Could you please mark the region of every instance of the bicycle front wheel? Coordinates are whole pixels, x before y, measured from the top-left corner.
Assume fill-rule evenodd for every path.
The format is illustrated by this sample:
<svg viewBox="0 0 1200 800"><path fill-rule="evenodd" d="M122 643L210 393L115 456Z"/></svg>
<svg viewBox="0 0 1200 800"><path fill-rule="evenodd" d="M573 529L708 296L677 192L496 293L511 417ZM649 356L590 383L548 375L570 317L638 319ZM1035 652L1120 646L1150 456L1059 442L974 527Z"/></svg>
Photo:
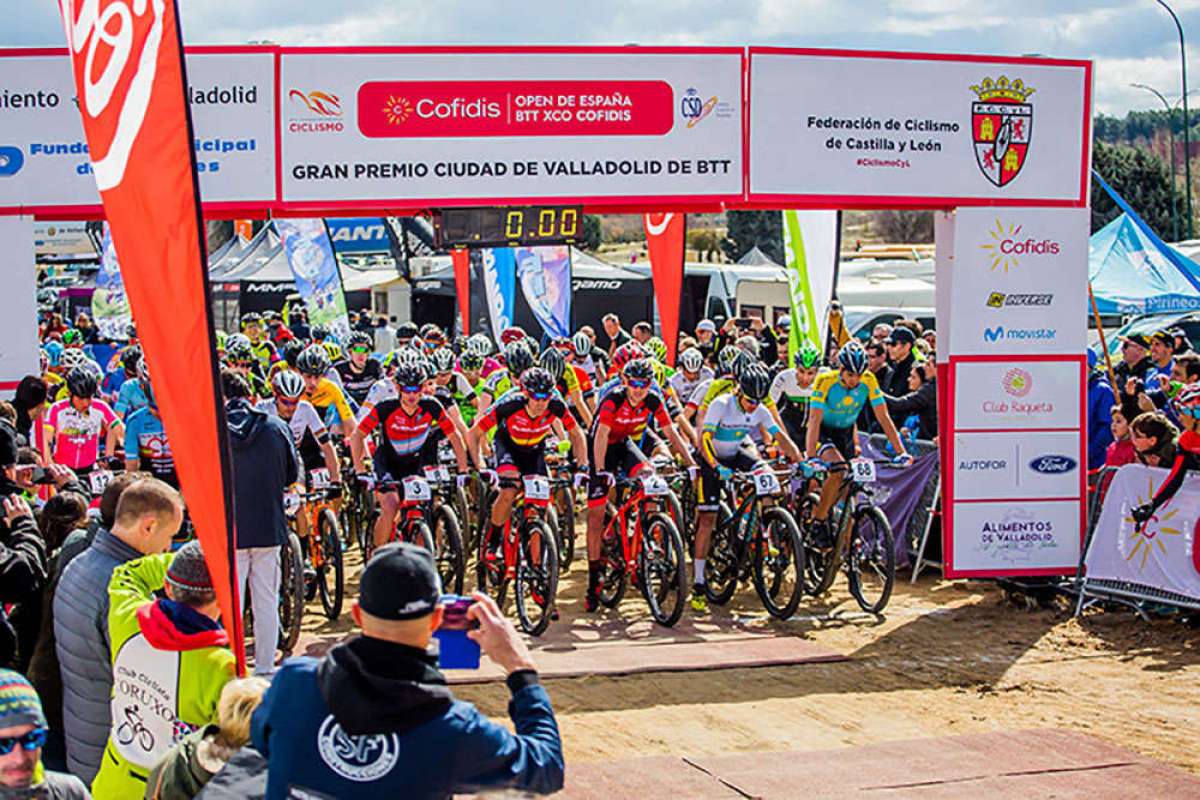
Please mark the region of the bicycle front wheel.
<svg viewBox="0 0 1200 800"><path fill-rule="evenodd" d="M879 614L887 605L895 583L895 560L894 537L888 521L882 512L874 506L865 506L855 510L847 559L847 568L850 592L865 612Z"/></svg>
<svg viewBox="0 0 1200 800"><path fill-rule="evenodd" d="M705 594L709 601L718 605L725 605L731 600L737 588L739 561L735 539L738 529L738 522L727 503L721 502L713 531L706 562L705 579Z"/></svg>
<svg viewBox="0 0 1200 800"><path fill-rule="evenodd" d="M837 547L819 547L814 543L812 527L813 523L812 515L819 502L819 498L814 492L799 498L794 518L801 530L801 539L804 549L804 591L813 596L819 596L828 591L836 577L839 563L839 551ZM832 516L829 524L833 524Z"/></svg>
<svg viewBox="0 0 1200 800"><path fill-rule="evenodd" d="M444 592L458 595L462 593L464 581L465 559L457 515L449 505L443 505L438 508L434 519L433 538L436 549L434 551L439 574Z"/></svg>
<svg viewBox="0 0 1200 800"><path fill-rule="evenodd" d="M679 531L670 517L660 512L649 516L642 533L642 548L638 558L638 576L642 591L655 621L666 627L672 627L682 615L687 591L687 578L682 540Z"/></svg>
<svg viewBox="0 0 1200 800"><path fill-rule="evenodd" d="M289 533L287 541L281 548L281 573L279 607L280 624L279 639L279 648L289 654L295 646L299 637L304 607L304 583L302 551L299 539L295 533Z"/></svg>
<svg viewBox="0 0 1200 800"><path fill-rule="evenodd" d="M766 610L775 618L787 619L796 612L804 592L804 552L798 527L790 512L783 508L775 507L764 510L762 524L755 548L754 575L755 588Z"/></svg>
<svg viewBox="0 0 1200 800"><path fill-rule="evenodd" d="M521 530L520 544L514 590L516 610L522 630L530 635L539 636L546 630L552 618L559 577L559 564L554 535L544 521L537 520L529 523Z"/></svg>
<svg viewBox="0 0 1200 800"><path fill-rule="evenodd" d="M318 537L316 541L321 549L321 563L318 569L317 583L322 606L328 619L332 621L339 618L343 600L344 586L344 568L340 527L337 517L331 509L324 508L318 518Z"/></svg>

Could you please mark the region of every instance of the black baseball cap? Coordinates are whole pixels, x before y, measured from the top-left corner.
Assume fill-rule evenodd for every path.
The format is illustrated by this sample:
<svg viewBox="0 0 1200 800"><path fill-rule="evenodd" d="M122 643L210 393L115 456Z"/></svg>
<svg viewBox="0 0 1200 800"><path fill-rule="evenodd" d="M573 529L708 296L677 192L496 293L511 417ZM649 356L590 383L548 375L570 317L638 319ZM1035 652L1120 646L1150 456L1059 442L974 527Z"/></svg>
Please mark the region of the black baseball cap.
<svg viewBox="0 0 1200 800"><path fill-rule="evenodd" d="M364 612L382 620L408 620L426 616L434 611L441 596L441 583L432 554L426 549L407 542L394 542L378 548L361 575L359 603Z"/></svg>
<svg viewBox="0 0 1200 800"><path fill-rule="evenodd" d="M913 332L907 328L903 327L895 327L884 341L889 344L907 344L911 345L915 343L916 338Z"/></svg>
<svg viewBox="0 0 1200 800"><path fill-rule="evenodd" d="M1150 340L1148 336L1139 333L1121 337L1123 341L1135 344L1148 349L1150 345Z"/></svg>

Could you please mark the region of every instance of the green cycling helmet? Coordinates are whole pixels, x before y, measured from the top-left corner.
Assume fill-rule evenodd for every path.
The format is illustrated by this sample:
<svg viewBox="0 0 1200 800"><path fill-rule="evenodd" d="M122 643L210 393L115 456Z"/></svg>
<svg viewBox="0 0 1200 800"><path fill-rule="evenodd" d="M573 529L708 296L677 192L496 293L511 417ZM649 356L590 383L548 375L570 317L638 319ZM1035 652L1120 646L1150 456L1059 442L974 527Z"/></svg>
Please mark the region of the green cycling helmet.
<svg viewBox="0 0 1200 800"><path fill-rule="evenodd" d="M667 359L667 347L665 343L661 338L654 336L649 339L645 342L645 346L653 358L660 363L665 364Z"/></svg>
<svg viewBox="0 0 1200 800"><path fill-rule="evenodd" d="M795 354L793 359L794 363L793 366L798 369L806 369L819 366L821 361L821 352L812 342L806 341L801 344L799 349Z"/></svg>

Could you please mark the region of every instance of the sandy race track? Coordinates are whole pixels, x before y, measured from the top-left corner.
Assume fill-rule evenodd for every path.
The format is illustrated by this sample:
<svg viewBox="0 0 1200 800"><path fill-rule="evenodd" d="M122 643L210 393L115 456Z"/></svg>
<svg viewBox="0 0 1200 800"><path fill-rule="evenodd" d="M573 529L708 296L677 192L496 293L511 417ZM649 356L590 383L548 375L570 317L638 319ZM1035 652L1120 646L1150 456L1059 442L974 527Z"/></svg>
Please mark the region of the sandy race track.
<svg viewBox="0 0 1200 800"><path fill-rule="evenodd" d="M839 579L831 597L802 605L798 616L784 624L768 620L751 588L742 590L729 606L698 619L687 610L677 632L654 631L641 598L632 591L618 609L588 616L582 613L583 576L578 565L564 577L559 594L562 617L535 647L553 647L565 640L642 641L659 635L668 641L685 640L702 631L709 640L768 633L800 637L850 657L846 661L789 666L553 679L546 682L556 709L569 762L674 754L714 755L748 751L814 750L906 739L1024 728L1075 728L1200 775L1200 754L1191 738L1200 723L1196 686L1200 679L1200 631L1168 619L1146 624L1129 612L1092 612L1075 621L1067 608L1024 610L1009 604L995 584L922 578L914 588L902 572L884 620L861 614ZM335 624L309 609L297 654L319 654L351 631L348 607L357 590L358 551L348 555L347 609ZM454 692L495 718L506 719L507 690L500 684L457 686Z"/></svg>

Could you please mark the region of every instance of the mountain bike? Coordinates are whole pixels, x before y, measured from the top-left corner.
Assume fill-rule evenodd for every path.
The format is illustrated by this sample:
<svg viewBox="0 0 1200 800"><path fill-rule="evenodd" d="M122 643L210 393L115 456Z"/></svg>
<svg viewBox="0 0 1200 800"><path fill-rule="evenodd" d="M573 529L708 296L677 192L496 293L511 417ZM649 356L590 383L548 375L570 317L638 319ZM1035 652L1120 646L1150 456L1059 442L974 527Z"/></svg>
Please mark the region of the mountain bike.
<svg viewBox="0 0 1200 800"><path fill-rule="evenodd" d="M687 589L687 574L682 540L676 524L668 513L670 489L665 479L655 473L638 478L624 478L617 481L617 502L607 508L602 542L599 599L606 607L615 608L623 597L630 578L641 591L656 622L667 627L673 626L682 615Z"/></svg>
<svg viewBox="0 0 1200 800"><path fill-rule="evenodd" d="M893 532L885 515L875 504L870 484L875 481L876 465L895 466L891 461L860 458L847 462L815 465L814 476L822 480L834 471L844 473L843 484L831 509L828 523L836 533L833 546L825 546L814 539L814 512L819 499L816 493L801 492L796 497L796 518L802 528L805 550L811 565L805 589L815 596L828 591L840 568L846 573L850 592L863 611L877 615L887 606L895 583L895 553Z"/></svg>
<svg viewBox="0 0 1200 800"><path fill-rule="evenodd" d="M465 501L460 495L462 489L458 487L456 477L446 465L424 467L423 471L432 491L431 501L427 508L427 519L432 520L433 551L445 593L462 594L465 577L466 551L462 537L462 527L458 510Z"/></svg>
<svg viewBox="0 0 1200 800"><path fill-rule="evenodd" d="M714 527L705 570L705 594L710 601L719 605L728 604L740 582L752 577L755 589L766 610L775 618L786 619L795 614L804 593L805 551L801 541L800 529L791 513L781 505L768 505L768 501L784 492L778 477L791 475L790 469L779 473L767 466L750 473L738 473L724 484L716 523Z"/></svg>
<svg viewBox="0 0 1200 800"><path fill-rule="evenodd" d="M408 476L399 481L389 480L380 482L379 491L399 491L400 500L397 517L388 541L404 541L426 548L433 554L444 591L460 593L463 585L464 559L457 518L452 509L442 498L446 483L453 483L453 477L446 473L438 472L440 468L428 467L435 480L420 476ZM373 545L366 554L368 561L373 550ZM380 514L377 507L374 514Z"/></svg>
<svg viewBox="0 0 1200 800"><path fill-rule="evenodd" d="M547 476L537 475L520 478L500 478L500 487L517 489L512 511L504 526L499 547L490 542L487 528L479 537L479 550L476 568L479 591L492 594L503 609L509 583L513 584L516 609L522 630L531 635L537 636L544 632L556 615L555 600L559 577L559 559L555 535L545 518L551 502L551 486ZM490 508L498 493L494 490L489 492L485 507L481 509L482 519L490 519Z"/></svg>
<svg viewBox="0 0 1200 800"><path fill-rule="evenodd" d="M575 507L576 498L574 480L575 471L568 461L547 459L547 465L550 473L551 501L547 509L547 520L555 534L560 561L560 572L567 572L576 552Z"/></svg>
<svg viewBox="0 0 1200 800"><path fill-rule="evenodd" d="M334 501L342 496L341 487L331 487L328 471L323 469L309 471L309 484L307 492L300 497L301 508L293 522L303 513L307 526L308 559L312 569L311 576L326 616L331 622L339 617L344 597L344 568L342 532ZM306 598L312 594L306 585Z"/></svg>

